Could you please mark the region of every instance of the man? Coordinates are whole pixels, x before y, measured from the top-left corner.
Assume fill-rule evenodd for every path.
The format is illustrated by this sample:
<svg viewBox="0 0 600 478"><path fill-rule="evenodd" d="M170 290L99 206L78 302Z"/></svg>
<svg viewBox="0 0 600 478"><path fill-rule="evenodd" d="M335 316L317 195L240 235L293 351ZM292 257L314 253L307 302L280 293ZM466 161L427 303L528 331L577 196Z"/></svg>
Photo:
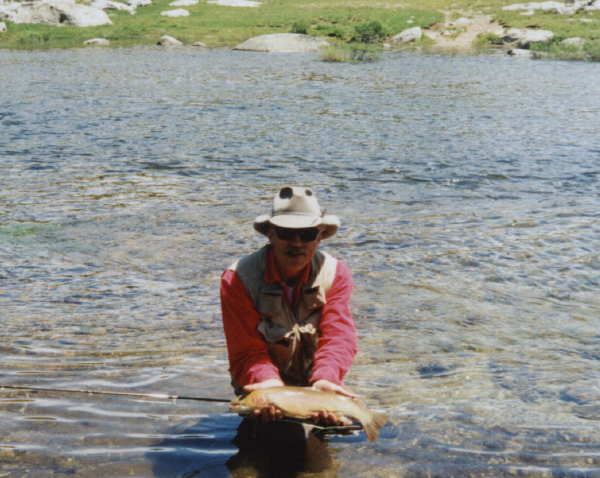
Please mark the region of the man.
<svg viewBox="0 0 600 478"><path fill-rule="evenodd" d="M355 396L343 386L343 379L351 364L357 349L356 331L349 307L352 285L351 273L346 265L318 248L321 241L334 235L340 224L339 219L322 211L312 190L300 187L284 187L274 196L272 214L259 216L254 223L254 229L269 239L268 245L238 261L223 273L221 284L221 301L224 327L233 386L238 393L269 387L287 385L311 386L316 389ZM256 412L266 421L281 418L281 412L272 406ZM331 424L341 423L334 414L322 411L312 418Z"/></svg>

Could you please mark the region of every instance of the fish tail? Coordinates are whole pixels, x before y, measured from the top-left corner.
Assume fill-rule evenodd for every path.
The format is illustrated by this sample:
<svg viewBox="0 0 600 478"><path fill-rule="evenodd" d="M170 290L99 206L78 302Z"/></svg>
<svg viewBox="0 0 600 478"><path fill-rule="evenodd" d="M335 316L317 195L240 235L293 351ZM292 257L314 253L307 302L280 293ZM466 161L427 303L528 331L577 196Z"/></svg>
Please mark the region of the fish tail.
<svg viewBox="0 0 600 478"><path fill-rule="evenodd" d="M373 441L377 439L379 435L379 430L387 421L387 416L382 413L375 412L366 420L362 424L364 430L367 437L369 441Z"/></svg>

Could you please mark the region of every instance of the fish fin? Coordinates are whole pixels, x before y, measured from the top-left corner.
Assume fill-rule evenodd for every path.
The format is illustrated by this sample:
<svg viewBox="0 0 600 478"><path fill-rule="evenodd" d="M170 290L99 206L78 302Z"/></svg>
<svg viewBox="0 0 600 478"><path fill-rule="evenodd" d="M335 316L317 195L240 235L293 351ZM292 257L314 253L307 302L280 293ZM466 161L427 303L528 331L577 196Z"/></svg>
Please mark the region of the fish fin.
<svg viewBox="0 0 600 478"><path fill-rule="evenodd" d="M379 435L379 430L387 421L387 417L384 413L374 412L368 421L362 423L365 433L369 441L373 441L377 439Z"/></svg>

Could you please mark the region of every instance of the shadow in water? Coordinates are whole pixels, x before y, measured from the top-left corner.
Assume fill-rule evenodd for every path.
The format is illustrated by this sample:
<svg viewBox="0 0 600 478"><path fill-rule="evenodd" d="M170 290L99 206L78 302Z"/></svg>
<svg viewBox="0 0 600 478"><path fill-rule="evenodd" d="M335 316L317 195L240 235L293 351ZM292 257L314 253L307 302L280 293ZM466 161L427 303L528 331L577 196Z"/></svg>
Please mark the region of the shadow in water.
<svg viewBox="0 0 600 478"><path fill-rule="evenodd" d="M263 424L251 419L241 420L238 416L230 414L211 415L188 428L173 430L168 437L153 447L152 451L147 454L147 458L151 460L154 476L162 478L225 477L236 477L279 478L294 477L304 473L319 473L322 477L335 476L337 467L332 458L326 441L317 436L300 423L278 422Z"/></svg>

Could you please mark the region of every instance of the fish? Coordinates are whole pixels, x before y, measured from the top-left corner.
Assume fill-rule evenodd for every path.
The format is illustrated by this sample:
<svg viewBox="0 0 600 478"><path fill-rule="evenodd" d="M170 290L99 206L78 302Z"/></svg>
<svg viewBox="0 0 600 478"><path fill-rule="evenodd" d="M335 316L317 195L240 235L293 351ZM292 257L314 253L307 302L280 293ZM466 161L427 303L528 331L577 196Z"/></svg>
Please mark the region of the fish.
<svg viewBox="0 0 600 478"><path fill-rule="evenodd" d="M332 413L339 417L343 417L354 420L360 423L369 441L377 440L379 434L379 430L387 421L387 416L382 413L370 411L366 404L358 398L353 398L332 392L320 391L308 387L286 386L279 386L255 390L246 395L232 400L229 405L230 411L243 415L248 415L257 409L261 409L268 406L274 406L283 412L284 417L303 420L308 419L316 412L325 411Z"/></svg>

